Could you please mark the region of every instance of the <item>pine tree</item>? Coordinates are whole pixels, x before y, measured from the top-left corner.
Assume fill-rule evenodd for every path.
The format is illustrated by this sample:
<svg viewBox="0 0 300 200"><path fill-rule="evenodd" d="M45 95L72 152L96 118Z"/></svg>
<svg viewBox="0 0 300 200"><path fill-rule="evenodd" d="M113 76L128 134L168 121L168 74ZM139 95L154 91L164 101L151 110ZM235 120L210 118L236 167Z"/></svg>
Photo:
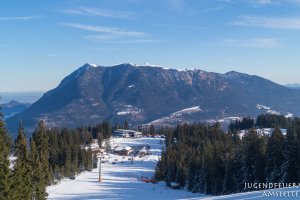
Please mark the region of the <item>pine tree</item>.
<svg viewBox="0 0 300 200"><path fill-rule="evenodd" d="M283 155L284 142L285 138L284 137L278 128L275 128L268 140L266 154L266 181L272 183L276 183L280 181L281 181L281 169L284 158Z"/></svg>
<svg viewBox="0 0 300 200"><path fill-rule="evenodd" d="M71 157L71 153L69 148L67 146L64 151L64 160L65 158L64 167L64 176L69 177L73 175L72 172L71 167L72 169Z"/></svg>
<svg viewBox="0 0 300 200"><path fill-rule="evenodd" d="M93 157L93 169L97 168L98 164L98 159L96 154L94 154Z"/></svg>
<svg viewBox="0 0 300 200"><path fill-rule="evenodd" d="M189 164L188 168L187 181L187 188L190 192L193 188L195 183L194 177L196 173L196 162L192 159L190 163Z"/></svg>
<svg viewBox="0 0 300 200"><path fill-rule="evenodd" d="M79 165L78 167L79 163L79 155L78 148L77 146L79 145L74 144L72 147L71 155L72 157L72 171L74 172L78 172L79 170Z"/></svg>
<svg viewBox="0 0 300 200"><path fill-rule="evenodd" d="M33 191L33 198L38 200L42 200L47 198L46 186L51 183L51 179L49 163L49 157L48 136L46 132L46 129L43 122L41 121L40 121L37 128L34 133L32 137L31 144L31 151L32 165L33 175L32 179Z"/></svg>
<svg viewBox="0 0 300 200"><path fill-rule="evenodd" d="M234 175L236 169L235 168L235 164L233 158L232 160L228 160L225 165L225 175L223 183L223 194L229 194L235 192L235 186L237 185L236 178Z"/></svg>
<svg viewBox="0 0 300 200"><path fill-rule="evenodd" d="M18 130L18 134L17 138L15 142L14 148L16 160L15 163L13 170L12 179L12 185L11 189L13 193L13 199L31 200L32 195L31 176L31 172L29 156L28 148L26 139L22 125L22 123L21 122Z"/></svg>
<svg viewBox="0 0 300 200"><path fill-rule="evenodd" d="M199 168L197 168L195 172L193 177L191 177L193 180L192 179L193 185L190 185L191 191L194 193L198 193L202 191L204 191L204 185L203 185L204 183L202 177L203 173L201 172L203 172L201 167Z"/></svg>
<svg viewBox="0 0 300 200"><path fill-rule="evenodd" d="M84 162L85 170L91 171L92 169L92 154L91 149L87 149L89 150L84 150L83 155L84 153Z"/></svg>
<svg viewBox="0 0 300 200"><path fill-rule="evenodd" d="M11 143L2 119L2 115L0 112L0 200L8 200L12 199L10 187L11 187L11 181L10 177L11 171L9 167L10 165L9 157L10 153L10 145Z"/></svg>
<svg viewBox="0 0 300 200"><path fill-rule="evenodd" d="M180 165L177 170L176 173L176 182L181 186L179 187L184 188L186 184L186 172L183 166Z"/></svg>
<svg viewBox="0 0 300 200"><path fill-rule="evenodd" d="M129 126L128 121L125 121L124 124L124 129L129 129Z"/></svg>
<svg viewBox="0 0 300 200"><path fill-rule="evenodd" d="M244 147L242 163L243 163L242 168L243 178L243 182L246 183L253 183L257 182L256 175L257 171L256 170L256 165L257 153L258 153L257 149L257 145L259 141L258 138L257 134L253 131L255 130L251 130L250 132L245 135L243 139Z"/></svg>
<svg viewBox="0 0 300 200"><path fill-rule="evenodd" d="M155 133L155 126L152 124L150 127L150 135L154 135Z"/></svg>
<svg viewBox="0 0 300 200"><path fill-rule="evenodd" d="M293 129L288 129L288 130L285 143L284 146L284 161L282 165L281 172L282 170L282 181L286 183L297 183L297 175L298 171L297 166L297 162L300 162L297 160L297 156L299 153L297 150L296 131L292 128Z"/></svg>
<svg viewBox="0 0 300 200"><path fill-rule="evenodd" d="M30 144L30 153L32 172L32 192L33 190L32 199L35 200L45 200L47 196L46 190L46 186L44 178L42 163L40 162L39 155L35 142L31 137Z"/></svg>

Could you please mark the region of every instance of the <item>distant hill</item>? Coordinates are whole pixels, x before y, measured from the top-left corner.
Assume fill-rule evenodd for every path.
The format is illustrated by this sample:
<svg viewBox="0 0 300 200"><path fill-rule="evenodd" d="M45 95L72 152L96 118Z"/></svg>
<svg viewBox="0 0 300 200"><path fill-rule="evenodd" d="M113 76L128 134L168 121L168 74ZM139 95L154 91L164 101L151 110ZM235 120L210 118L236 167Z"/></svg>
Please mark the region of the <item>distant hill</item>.
<svg viewBox="0 0 300 200"><path fill-rule="evenodd" d="M8 102L10 103L5 103L0 105L1 107L1 111L4 116L4 119L11 117L16 114L21 112L28 108L31 104L27 103L21 103L17 101L13 101L15 100Z"/></svg>
<svg viewBox="0 0 300 200"><path fill-rule="evenodd" d="M300 89L300 84L288 84L284 86L295 89Z"/></svg>
<svg viewBox="0 0 300 200"><path fill-rule="evenodd" d="M20 119L28 130L32 130L39 119L43 119L49 127L75 127L83 125L93 124L107 119L113 123L122 123L126 120L133 125L148 123L161 119L162 122L167 124L171 123L190 122L236 116L252 116L269 111L283 114L290 112L296 115L300 115L300 91L285 87L260 77L231 71L225 74L212 73L197 69L193 70L183 70L169 69L153 66L138 66L130 64L123 64L107 67L85 64L62 80L58 87L46 93L26 110L6 120L9 130L16 130L17 124Z"/></svg>

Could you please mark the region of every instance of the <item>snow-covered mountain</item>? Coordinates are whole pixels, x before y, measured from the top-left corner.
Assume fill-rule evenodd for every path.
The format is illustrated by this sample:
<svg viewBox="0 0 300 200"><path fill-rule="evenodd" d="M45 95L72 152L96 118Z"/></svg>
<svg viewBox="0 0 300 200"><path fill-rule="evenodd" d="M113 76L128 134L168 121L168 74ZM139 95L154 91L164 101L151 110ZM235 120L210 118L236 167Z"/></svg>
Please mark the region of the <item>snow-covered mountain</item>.
<svg viewBox="0 0 300 200"><path fill-rule="evenodd" d="M121 64L110 67L105 67L92 64L85 64L65 78L56 88L46 93L30 107L21 113L7 120L8 127L13 133L16 129L18 121L22 120L25 127L31 129L35 126L38 120L43 119L49 127L75 127L83 125L94 124L107 119L113 123L122 123L126 120L133 125L149 123L159 119L180 119L174 122L187 122L214 119L220 119L232 116L254 116L261 113L265 113L266 109L258 109L257 104L266 105L281 113L292 113L300 116L300 91L291 89L257 76L248 75L232 71L225 74L212 73L197 69L177 70L158 66L125 64ZM188 112L190 108L197 108L195 112Z"/></svg>

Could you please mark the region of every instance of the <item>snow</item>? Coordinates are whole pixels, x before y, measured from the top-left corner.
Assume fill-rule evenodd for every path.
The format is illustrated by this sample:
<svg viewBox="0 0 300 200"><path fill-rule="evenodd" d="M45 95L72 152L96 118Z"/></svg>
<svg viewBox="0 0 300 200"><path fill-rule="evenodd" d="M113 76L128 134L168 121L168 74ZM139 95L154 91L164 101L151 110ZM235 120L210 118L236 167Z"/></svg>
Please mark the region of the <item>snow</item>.
<svg viewBox="0 0 300 200"><path fill-rule="evenodd" d="M227 118L218 119L217 122L228 122L237 121L241 121L241 117L225 117Z"/></svg>
<svg viewBox="0 0 300 200"><path fill-rule="evenodd" d="M184 114L187 114L201 111L201 108L198 106L193 107L184 109L183 109L179 111L172 114L172 115L177 116L179 115L180 116Z"/></svg>
<svg viewBox="0 0 300 200"><path fill-rule="evenodd" d="M206 120L207 123L212 124L217 122L222 123L228 123L237 121L241 121L242 119L242 117L230 116L228 117L227 117L219 119L212 119Z"/></svg>
<svg viewBox="0 0 300 200"><path fill-rule="evenodd" d="M287 118L292 118L293 116L293 114L288 112L285 116Z"/></svg>
<svg viewBox="0 0 300 200"><path fill-rule="evenodd" d="M17 157L12 155L12 156L9 157L10 164L9 168L12 169L13 169L14 165L16 161Z"/></svg>
<svg viewBox="0 0 300 200"><path fill-rule="evenodd" d="M131 88L135 86L136 85L129 85L128 88Z"/></svg>
<svg viewBox="0 0 300 200"><path fill-rule="evenodd" d="M59 184L47 187L48 197L49 200L94 200L98 199L123 200L148 200L152 199L175 200L211 200L228 199L232 200L249 199L297 199L296 197L292 198L292 192L297 193L300 197L300 187L296 188L284 188L273 190L257 191L218 196L211 196L200 194L196 194L183 190L174 190L167 188L165 183L161 182L154 184L141 181L141 176L151 179L154 174L154 170L157 162L160 158L161 151L164 139L158 138L139 138L135 139L129 138L112 138L109 142L113 149L118 146L137 146L150 145L150 151L153 155L147 155L144 157L135 157L132 165L127 156L123 160L123 156L119 156L111 154L106 155L103 160L107 160L108 162L102 164L102 182L98 181L99 169L95 169L91 172L86 172L81 174L74 180L63 179ZM290 198L286 197L283 197L284 192L289 192ZM117 164L112 164L113 160ZM276 197L271 195L279 195Z"/></svg>
<svg viewBox="0 0 300 200"><path fill-rule="evenodd" d="M170 200L177 199L184 199L204 197L204 195L191 193L185 190L173 190L169 188L167 190L165 183L161 182L157 184L145 183L140 180L142 176L149 178L153 177L156 164L160 157L164 139L158 138L139 138L135 139L129 138L113 138L110 142L111 147L114 148L118 146L137 146L150 145L150 151L153 155L147 155L143 157L134 157L133 165L126 155L125 157L110 154L103 160L107 160L110 162L102 163L102 182L98 182L98 169L95 169L91 172L86 172L81 174L74 180L68 180L66 179L57 185L49 186L47 189L49 200L69 200L112 199L116 199L120 200L125 199L139 200L158 199ZM112 164L112 162L116 162L116 164ZM116 158L119 161L115 161ZM122 160L125 163L121 163Z"/></svg>
<svg viewBox="0 0 300 200"><path fill-rule="evenodd" d="M188 200L218 200L222 199L235 200L246 200L250 199L261 200L259 199L268 200L278 200L295 199L299 199L300 195L300 188L283 188L279 189L267 190L248 192L240 193L228 195L204 197L202 198L191 198ZM296 195L297 192L297 197Z"/></svg>
<svg viewBox="0 0 300 200"><path fill-rule="evenodd" d="M130 114L130 112L122 111L121 111L116 114L118 115L125 115Z"/></svg>
<svg viewBox="0 0 300 200"><path fill-rule="evenodd" d="M141 113L142 111L142 110L138 108L131 105L122 105L122 106L124 110L122 110L118 112L117 111L117 115L131 115L129 114L133 115L136 115Z"/></svg>
<svg viewBox="0 0 300 200"><path fill-rule="evenodd" d="M193 113L200 112L202 111L200 107L201 106L193 106L195 107L186 108L173 113L168 116L155 120L149 123L150 124L163 124L174 121L180 121L182 116L184 115L188 115Z"/></svg>
<svg viewBox="0 0 300 200"><path fill-rule="evenodd" d="M120 151L124 150L129 151L132 149L130 146L124 146L126 147L122 146L119 146L115 148L115 151Z"/></svg>
<svg viewBox="0 0 300 200"><path fill-rule="evenodd" d="M98 65L96 64L87 63L91 66L94 67L98 67Z"/></svg>
<svg viewBox="0 0 300 200"><path fill-rule="evenodd" d="M201 73L203 73L206 71L201 70L196 67L192 68L181 68L180 66L176 67L171 67L173 68L166 67L162 65L153 64L147 63L142 64L126 63L118 63L113 65L112 66L112 67L122 65L130 65L134 67L145 67L160 68L166 70L174 70L180 72L198 71ZM106 66L109 67L111 66Z"/></svg>
<svg viewBox="0 0 300 200"><path fill-rule="evenodd" d="M256 133L261 136L266 135L266 136L270 136L272 134L274 129L272 128L264 128L260 129L255 129ZM239 133L239 136L242 140L243 136L250 130L241 130ZM287 129L280 129L280 130L283 135L286 135L287 133Z"/></svg>
<svg viewBox="0 0 300 200"><path fill-rule="evenodd" d="M265 110L269 110L272 108L264 105L258 104L256 106L259 110L263 109Z"/></svg>
<svg viewBox="0 0 300 200"><path fill-rule="evenodd" d="M268 110L267 113L270 114L277 115L281 115L281 113L277 111L273 110Z"/></svg>
<svg viewBox="0 0 300 200"><path fill-rule="evenodd" d="M271 110L273 109L271 107L260 104L258 104L256 105L257 109L262 110L266 110L268 114L281 115L281 113L275 110ZM285 116L287 118L292 118L294 115L292 113L288 112Z"/></svg>

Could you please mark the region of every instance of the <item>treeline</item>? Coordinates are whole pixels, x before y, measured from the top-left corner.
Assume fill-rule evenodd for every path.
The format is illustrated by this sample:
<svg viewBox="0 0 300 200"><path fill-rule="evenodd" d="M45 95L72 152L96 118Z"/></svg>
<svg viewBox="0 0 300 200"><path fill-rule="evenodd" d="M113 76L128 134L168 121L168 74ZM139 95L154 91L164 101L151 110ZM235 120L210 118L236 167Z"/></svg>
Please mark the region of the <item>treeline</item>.
<svg viewBox="0 0 300 200"><path fill-rule="evenodd" d="M234 131L239 130L243 130L250 129L255 127L262 128L271 128L278 127L286 129L287 128L292 125L293 120L291 119L293 118L286 118L285 116L272 114L262 114L264 115L259 115L256 120L256 121L253 119L249 117L245 117L240 121L237 120L237 121L230 123L229 128L229 130Z"/></svg>
<svg viewBox="0 0 300 200"><path fill-rule="evenodd" d="M91 149L87 147L89 146L94 138L98 138L100 143L102 140L111 136L111 130L108 123L102 123L94 127L81 128L75 129L47 129L41 120L28 143L21 123L18 132L18 136L13 143L6 130L2 119L0 116L0 200L13 200L17 199L28 200L42 200L47 198L46 186L55 183L64 177L73 178L77 174L87 170L92 170L93 167L97 167L96 157L93 157Z"/></svg>
<svg viewBox="0 0 300 200"><path fill-rule="evenodd" d="M224 132L217 123L211 127L203 124L185 125L180 125L172 132L167 134L166 147L162 154L161 160L157 163L155 178L159 181L164 181L169 185L172 181L194 193L202 193L216 195L226 194L249 191L253 190L253 188L244 189L246 183L276 183L280 182L289 183L300 183L300 119L292 119L288 127L287 136L281 133L279 128L275 128L273 132L270 136L263 136L256 133L255 129L250 129L241 139L236 132Z"/></svg>

